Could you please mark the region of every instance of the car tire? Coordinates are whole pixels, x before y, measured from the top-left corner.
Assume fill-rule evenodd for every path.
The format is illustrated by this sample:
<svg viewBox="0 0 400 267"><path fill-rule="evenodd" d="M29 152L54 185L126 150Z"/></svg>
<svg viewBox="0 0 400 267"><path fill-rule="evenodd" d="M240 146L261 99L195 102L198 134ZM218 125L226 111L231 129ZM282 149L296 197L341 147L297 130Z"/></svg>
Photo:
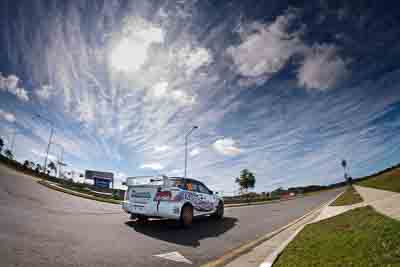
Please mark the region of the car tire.
<svg viewBox="0 0 400 267"><path fill-rule="evenodd" d="M214 218L218 219L222 219L224 215L224 205L222 201L221 200L218 204L217 208L214 214L213 215Z"/></svg>
<svg viewBox="0 0 400 267"><path fill-rule="evenodd" d="M137 220L139 224L146 224L148 221L148 217L144 216L137 215Z"/></svg>
<svg viewBox="0 0 400 267"><path fill-rule="evenodd" d="M193 221L193 207L190 205L184 205L181 211L180 222L182 227L187 228L191 226Z"/></svg>

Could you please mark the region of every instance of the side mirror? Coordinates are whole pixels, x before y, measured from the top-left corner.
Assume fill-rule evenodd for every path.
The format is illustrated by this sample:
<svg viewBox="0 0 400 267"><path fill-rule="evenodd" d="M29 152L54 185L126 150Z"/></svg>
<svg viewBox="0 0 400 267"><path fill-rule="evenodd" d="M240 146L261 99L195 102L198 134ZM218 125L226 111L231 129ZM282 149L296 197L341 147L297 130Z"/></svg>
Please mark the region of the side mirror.
<svg viewBox="0 0 400 267"><path fill-rule="evenodd" d="M122 182L122 185L126 186L128 184L126 182Z"/></svg>

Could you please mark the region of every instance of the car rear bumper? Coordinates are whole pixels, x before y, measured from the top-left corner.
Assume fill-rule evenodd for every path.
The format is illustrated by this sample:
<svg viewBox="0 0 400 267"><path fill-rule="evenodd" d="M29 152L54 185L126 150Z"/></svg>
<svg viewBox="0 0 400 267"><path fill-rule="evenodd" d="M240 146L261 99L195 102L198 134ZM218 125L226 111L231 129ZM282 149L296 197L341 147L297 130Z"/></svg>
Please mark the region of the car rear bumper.
<svg viewBox="0 0 400 267"><path fill-rule="evenodd" d="M129 214L142 215L150 217L159 217L179 220L180 216L180 207L179 203L175 202L162 201L158 202L151 203L151 205L147 204L143 204L133 203L129 201L122 201L122 209Z"/></svg>

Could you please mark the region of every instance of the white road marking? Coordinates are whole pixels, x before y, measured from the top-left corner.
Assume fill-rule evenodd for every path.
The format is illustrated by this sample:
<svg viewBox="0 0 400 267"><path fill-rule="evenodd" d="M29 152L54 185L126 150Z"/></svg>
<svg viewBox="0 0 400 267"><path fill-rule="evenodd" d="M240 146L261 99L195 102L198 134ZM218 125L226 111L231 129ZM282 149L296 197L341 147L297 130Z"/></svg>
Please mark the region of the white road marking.
<svg viewBox="0 0 400 267"><path fill-rule="evenodd" d="M184 257L184 256L179 253L180 252L174 251L176 252L172 252L163 254L153 255L153 256L162 258L177 262L181 262L189 264L192 264L192 262Z"/></svg>

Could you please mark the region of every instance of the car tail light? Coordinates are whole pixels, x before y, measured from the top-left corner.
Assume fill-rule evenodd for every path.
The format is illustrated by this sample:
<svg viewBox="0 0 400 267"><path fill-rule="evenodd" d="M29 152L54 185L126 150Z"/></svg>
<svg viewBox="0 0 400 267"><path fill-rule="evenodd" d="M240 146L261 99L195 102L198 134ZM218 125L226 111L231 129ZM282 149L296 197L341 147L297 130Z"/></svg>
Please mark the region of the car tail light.
<svg viewBox="0 0 400 267"><path fill-rule="evenodd" d="M170 191L161 191L157 192L157 193L155 197L155 201L167 201L171 200L172 196L172 195Z"/></svg>

